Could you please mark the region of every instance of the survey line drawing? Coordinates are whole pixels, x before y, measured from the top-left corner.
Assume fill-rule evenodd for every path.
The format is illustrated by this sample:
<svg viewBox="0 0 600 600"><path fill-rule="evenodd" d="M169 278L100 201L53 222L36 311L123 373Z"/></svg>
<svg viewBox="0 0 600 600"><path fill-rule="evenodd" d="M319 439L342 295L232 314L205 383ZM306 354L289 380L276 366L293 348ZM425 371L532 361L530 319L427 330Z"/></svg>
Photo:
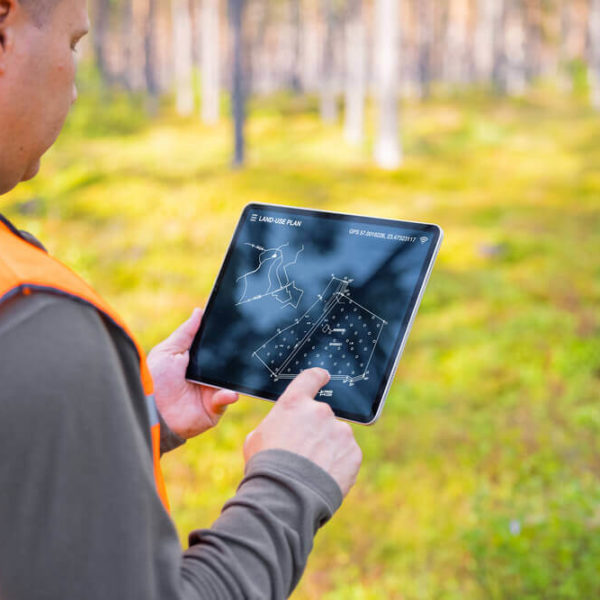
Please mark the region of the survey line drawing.
<svg viewBox="0 0 600 600"><path fill-rule="evenodd" d="M351 298L350 284L353 280L347 277L339 278L333 274L327 285L307 311L285 328L278 328L275 334L251 354L266 367L274 381L292 379L305 369L313 367L324 367L330 372L331 378L351 386L369 378L369 367L386 321Z"/></svg>
<svg viewBox="0 0 600 600"><path fill-rule="evenodd" d="M290 279L287 268L296 264L299 256L304 249L303 245L295 254L293 260L284 263L284 250L290 244L286 243L274 248L265 248L258 244L246 242L244 245L248 246L258 251L258 267L238 277L236 282L242 282L242 293L236 305L252 302L268 297L273 297L281 304L281 308L288 306L297 308L304 293L303 289L296 285L296 281Z"/></svg>

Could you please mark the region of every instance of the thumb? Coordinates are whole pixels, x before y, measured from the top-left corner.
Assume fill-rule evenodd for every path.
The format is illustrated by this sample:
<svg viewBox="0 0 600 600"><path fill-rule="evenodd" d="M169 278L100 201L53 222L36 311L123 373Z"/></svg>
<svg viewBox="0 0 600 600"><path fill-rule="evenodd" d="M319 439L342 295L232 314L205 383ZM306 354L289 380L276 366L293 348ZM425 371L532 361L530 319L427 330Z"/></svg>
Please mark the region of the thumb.
<svg viewBox="0 0 600 600"><path fill-rule="evenodd" d="M200 325L204 311L199 308L194 308L191 316L174 331L171 334L165 341L165 345L170 349L178 352L182 352L188 350Z"/></svg>

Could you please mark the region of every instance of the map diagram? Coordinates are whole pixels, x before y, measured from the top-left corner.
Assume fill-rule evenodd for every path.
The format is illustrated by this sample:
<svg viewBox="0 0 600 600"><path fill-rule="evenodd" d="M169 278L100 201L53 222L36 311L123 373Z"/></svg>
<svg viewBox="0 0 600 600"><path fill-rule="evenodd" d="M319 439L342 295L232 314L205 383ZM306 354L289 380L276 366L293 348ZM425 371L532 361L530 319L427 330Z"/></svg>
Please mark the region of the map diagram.
<svg viewBox="0 0 600 600"><path fill-rule="evenodd" d="M304 250L304 246L297 251L293 260L285 263L284 253L288 243L283 244L275 248L265 248L259 245L248 242L244 244L258 251L258 266L253 270L239 277L236 281L241 281L243 285L242 295L236 305L252 302L271 296L281 303L281 308L288 306L297 308L304 292L288 275L287 268L296 264L299 255Z"/></svg>
<svg viewBox="0 0 600 600"><path fill-rule="evenodd" d="M277 329L277 333L251 354L268 369L273 380L293 379L304 369L317 366L327 368L333 380L337 380L351 386L360 381L368 379L370 363L382 331L387 322L352 299L349 284L354 280L346 278L341 279L332 275L330 281L308 310L287 327ZM332 390L322 390L322 395L332 395Z"/></svg>

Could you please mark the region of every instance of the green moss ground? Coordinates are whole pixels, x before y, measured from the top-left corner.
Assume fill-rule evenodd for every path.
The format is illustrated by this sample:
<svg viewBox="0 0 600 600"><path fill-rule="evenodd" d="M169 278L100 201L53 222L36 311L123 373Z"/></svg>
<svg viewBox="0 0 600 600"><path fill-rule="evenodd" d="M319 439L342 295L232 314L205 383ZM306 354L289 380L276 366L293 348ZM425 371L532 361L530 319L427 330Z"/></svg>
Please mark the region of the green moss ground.
<svg viewBox="0 0 600 600"><path fill-rule="evenodd" d="M446 237L380 422L371 428L355 427L365 457L358 483L335 519L319 534L303 580L293 597L297 600L438 599L588 599L600 597L600 116L575 101L557 98L546 89L520 101L493 101L477 96L407 105L402 112L406 165L395 174L374 170L367 149L347 146L338 127L321 125L311 103L282 97L253 105L248 132L250 148L247 169L229 170L230 124L207 129L194 119L178 120L167 111L151 122L124 99L82 97L61 139L45 158L40 176L0 199L0 210L42 239L53 253L81 273L122 313L148 349L205 302L242 206L253 200L435 222L444 228ZM243 473L241 442L271 405L243 397L217 428L164 459L174 516L184 542L188 530L211 524Z"/></svg>

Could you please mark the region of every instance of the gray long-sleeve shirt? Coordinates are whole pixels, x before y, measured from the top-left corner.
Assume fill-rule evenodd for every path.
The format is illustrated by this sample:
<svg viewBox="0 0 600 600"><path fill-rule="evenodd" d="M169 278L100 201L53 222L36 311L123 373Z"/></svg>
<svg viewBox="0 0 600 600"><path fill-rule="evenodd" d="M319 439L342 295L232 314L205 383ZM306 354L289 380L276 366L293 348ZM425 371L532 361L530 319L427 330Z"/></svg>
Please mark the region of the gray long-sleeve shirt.
<svg viewBox="0 0 600 600"><path fill-rule="evenodd" d="M342 499L339 487L328 474L306 458L279 449L260 452L248 462L241 485L210 529L198 529L189 535L189 548L183 553L173 524L155 491L150 450L151 443L137 355L129 339L90 306L51 293L36 293L12 299L0 306L0 600L108 600L276 599L288 597L302 574L317 529L334 514ZM173 445L168 434L163 437L163 448Z"/></svg>

